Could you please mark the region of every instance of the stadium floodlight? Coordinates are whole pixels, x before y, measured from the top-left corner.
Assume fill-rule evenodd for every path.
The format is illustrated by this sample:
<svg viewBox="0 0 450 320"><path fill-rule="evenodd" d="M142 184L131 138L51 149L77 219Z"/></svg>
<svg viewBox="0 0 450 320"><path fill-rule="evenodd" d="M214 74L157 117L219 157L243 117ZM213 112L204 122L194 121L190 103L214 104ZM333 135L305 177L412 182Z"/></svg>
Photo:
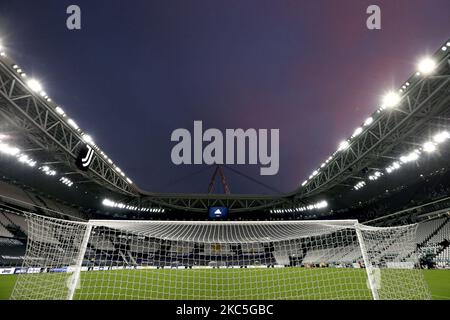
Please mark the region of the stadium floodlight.
<svg viewBox="0 0 450 320"><path fill-rule="evenodd" d="M130 178L126 177L126 181L130 184L134 183L133 182Z"/></svg>
<svg viewBox="0 0 450 320"><path fill-rule="evenodd" d="M400 103L401 99L400 95L397 93L393 91L389 91L391 92L386 93L383 98L382 101L382 108L392 108L396 106Z"/></svg>
<svg viewBox="0 0 450 320"><path fill-rule="evenodd" d="M82 134L84 135L82 137L84 141L90 145L93 145L94 144L94 140L93 139L90 135L86 134Z"/></svg>
<svg viewBox="0 0 450 320"><path fill-rule="evenodd" d="M114 207L114 202L110 200L105 198L104 200L103 198L102 204L105 206L110 207Z"/></svg>
<svg viewBox="0 0 450 320"><path fill-rule="evenodd" d="M364 123L364 126L368 126L373 122L373 118L371 117L370 117L366 119Z"/></svg>
<svg viewBox="0 0 450 320"><path fill-rule="evenodd" d="M436 145L432 142L425 142L423 145L423 150L428 153L431 153L437 150L437 149Z"/></svg>
<svg viewBox="0 0 450 320"><path fill-rule="evenodd" d="M403 163L407 163L415 161L419 158L420 151L419 150L415 150L404 156L400 157L400 161Z"/></svg>
<svg viewBox="0 0 450 320"><path fill-rule="evenodd" d="M374 174L368 177L370 181L371 180L374 181L379 179L383 174L381 172L377 171L375 172L374 173Z"/></svg>
<svg viewBox="0 0 450 320"><path fill-rule="evenodd" d="M386 172L389 174L401 168L401 163L396 161L392 164L392 165L386 168Z"/></svg>
<svg viewBox="0 0 450 320"><path fill-rule="evenodd" d="M73 184L73 182L69 179L65 177L62 177L58 180L62 183L69 187L71 187Z"/></svg>
<svg viewBox="0 0 450 320"><path fill-rule="evenodd" d="M322 201L321 201L316 204L316 208L318 209L322 209L328 207L328 202L324 200Z"/></svg>
<svg viewBox="0 0 450 320"><path fill-rule="evenodd" d="M301 186L305 186L306 185L308 181L306 180L302 182L304 183L301 184Z"/></svg>
<svg viewBox="0 0 450 320"><path fill-rule="evenodd" d="M63 220L28 214L27 221L30 226L25 260L40 270L68 270L60 276L42 273L18 277L12 295L13 300L114 299L218 300L293 299L299 300L320 299L351 299L410 300L432 299L422 271L417 268L419 264L416 248L417 224L385 228L362 225L356 220L265 221L196 221L92 220L85 222ZM96 271L85 271L88 261L95 261ZM305 270L305 267L315 266L323 263L327 268ZM296 264L291 263L298 253L304 253ZM402 259L385 259L386 255ZM82 286L78 285L82 273ZM60 249L55 251L55 242Z"/></svg>
<svg viewBox="0 0 450 320"><path fill-rule="evenodd" d="M36 161L31 159L26 155L18 155L18 161L21 163L27 164L28 166L33 167L35 166L37 162Z"/></svg>
<svg viewBox="0 0 450 320"><path fill-rule="evenodd" d="M366 185L366 182L365 181L361 181L357 183L354 187L355 190L358 190L362 188Z"/></svg>
<svg viewBox="0 0 450 320"><path fill-rule="evenodd" d="M40 82L35 79L30 79L27 83L28 86L32 91L37 92L41 92L42 90L42 86Z"/></svg>
<svg viewBox="0 0 450 320"><path fill-rule="evenodd" d="M437 143L441 143L445 141L450 138L450 133L448 131L444 131L437 134L433 137L433 140Z"/></svg>
<svg viewBox="0 0 450 320"><path fill-rule="evenodd" d="M362 133L363 129L360 127L359 127L354 131L353 136L354 137L356 137Z"/></svg>
<svg viewBox="0 0 450 320"><path fill-rule="evenodd" d="M56 175L56 171L50 168L50 167L46 165L39 168L39 170L40 170L47 175L51 176L55 176Z"/></svg>
<svg viewBox="0 0 450 320"><path fill-rule="evenodd" d="M6 154L6 155L15 156L19 154L21 150L16 147L11 146L8 144L4 143L0 143L0 152Z"/></svg>
<svg viewBox="0 0 450 320"><path fill-rule="evenodd" d="M149 208L139 207L133 206L118 202L116 202L107 198L106 198L102 200L102 205L107 207L123 209L135 211L146 212L165 212L165 210L163 209L157 209L160 211L151 211L154 210Z"/></svg>
<svg viewBox="0 0 450 320"><path fill-rule="evenodd" d="M347 149L349 146L349 142L346 140L343 141L339 144L338 151L342 151Z"/></svg>
<svg viewBox="0 0 450 320"><path fill-rule="evenodd" d="M59 115L64 116L65 116L65 112L61 107L57 106L55 109L55 110Z"/></svg>
<svg viewBox="0 0 450 320"><path fill-rule="evenodd" d="M67 120L67 121L69 125L73 128L77 130L79 129L79 127L74 120L70 119Z"/></svg>
<svg viewBox="0 0 450 320"><path fill-rule="evenodd" d="M418 72L421 74L428 75L430 74L436 69L437 65L435 61L431 58L429 57L427 57L423 59L418 63Z"/></svg>

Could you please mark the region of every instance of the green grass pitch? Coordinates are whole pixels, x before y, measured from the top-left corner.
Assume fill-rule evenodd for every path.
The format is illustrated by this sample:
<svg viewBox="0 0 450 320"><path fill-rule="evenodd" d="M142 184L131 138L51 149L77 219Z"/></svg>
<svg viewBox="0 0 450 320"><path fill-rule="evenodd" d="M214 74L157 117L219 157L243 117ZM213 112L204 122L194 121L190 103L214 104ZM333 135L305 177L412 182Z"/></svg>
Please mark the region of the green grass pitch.
<svg viewBox="0 0 450 320"><path fill-rule="evenodd" d="M365 284L365 275L363 269L307 269L287 268L282 270L266 269L253 270L235 269L228 270L218 269L182 270L120 270L114 271L82 272L81 281L81 288L76 295L76 299L142 299L146 298L157 299L253 299L296 299L300 290L302 299L370 299L370 293ZM422 270L429 288L434 299L450 300L450 270ZM2 275L0 279L0 300L9 299L18 275ZM36 277L36 283L42 282L55 283L52 278L60 277L56 283L62 283L60 289L64 292L64 282L65 274L37 274L22 276L27 277ZM286 290L282 295L273 294L269 291L279 292L280 281ZM105 288L112 280L115 285L115 291ZM96 288L88 291L83 291L83 288ZM169 293L168 287L172 288Z"/></svg>

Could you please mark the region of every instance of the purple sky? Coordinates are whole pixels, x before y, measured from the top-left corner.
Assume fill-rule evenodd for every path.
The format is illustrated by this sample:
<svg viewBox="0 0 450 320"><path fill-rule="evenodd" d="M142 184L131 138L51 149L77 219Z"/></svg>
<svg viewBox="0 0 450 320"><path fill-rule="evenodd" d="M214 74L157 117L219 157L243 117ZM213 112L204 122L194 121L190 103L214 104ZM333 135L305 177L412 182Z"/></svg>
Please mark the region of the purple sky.
<svg viewBox="0 0 450 320"><path fill-rule="evenodd" d="M44 1L0 0L0 36L9 53L29 74L39 78L50 95L142 189L157 192L206 192L213 168L197 173L202 167L172 165L170 134L176 127L192 130L193 120L202 120L206 128L280 128L280 170L277 176L259 177L259 166L233 166L238 170L285 193L294 189L337 148L338 142L349 136L378 106L381 94L391 88L398 88L414 70L417 60L428 53L432 53L450 37L450 2L446 0L410 0L368 1L362 0L278 1L212 1L147 1L77 1L49 0ZM232 193L272 193L266 189L225 169ZM82 10L82 31L70 31L65 28L66 6L76 3ZM366 9L371 4L380 5L382 12L382 31L372 31L365 29Z"/></svg>

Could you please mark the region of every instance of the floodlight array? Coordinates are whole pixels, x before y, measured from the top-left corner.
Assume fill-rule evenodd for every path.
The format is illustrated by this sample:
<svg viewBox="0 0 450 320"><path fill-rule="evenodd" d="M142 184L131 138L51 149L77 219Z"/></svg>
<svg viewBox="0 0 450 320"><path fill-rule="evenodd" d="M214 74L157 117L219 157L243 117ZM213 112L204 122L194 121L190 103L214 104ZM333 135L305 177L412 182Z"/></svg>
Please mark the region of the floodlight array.
<svg viewBox="0 0 450 320"><path fill-rule="evenodd" d="M13 156L20 163L25 164L31 167L35 166L37 162L29 157L28 155L22 153L20 149L17 147L13 145L6 143L6 140L8 140L9 136L2 134L0 134L0 154L2 154L8 156Z"/></svg>
<svg viewBox="0 0 450 320"><path fill-rule="evenodd" d="M93 138L88 134L83 132L75 121L67 116L66 112L59 106L53 105L55 112L66 121L67 124L81 135L82 140L88 144L96 150L108 163L112 165L113 161L96 145ZM44 100L49 103L52 101L51 99L44 89L44 87L38 79L34 78L29 78L22 68L16 64L10 65L14 71L22 78L23 78L26 85L29 89L37 95ZM133 184L132 180L126 177L125 173L117 170L117 166L113 166L114 170L118 173L123 177L124 177L128 184ZM0 42L0 57L6 57L6 52L5 54L4 48Z"/></svg>
<svg viewBox="0 0 450 320"><path fill-rule="evenodd" d="M158 213L164 213L166 209L160 208L148 208L140 207L124 204L125 203L116 202L107 198L104 198L102 202L103 206L113 208L121 209L126 210L143 212Z"/></svg>
<svg viewBox="0 0 450 320"><path fill-rule="evenodd" d="M313 204L292 208L274 209L270 210L270 213L292 213L308 211L315 210L319 210L324 209L328 207L328 205L327 201L323 200Z"/></svg>
<svg viewBox="0 0 450 320"><path fill-rule="evenodd" d="M450 139L450 133L447 131L442 131L435 134L430 141L424 142L420 148L417 148L402 155L395 161L384 169L385 173L377 171L367 177L371 181L375 181L386 174L391 174L396 171L403 167L404 165L418 161L423 154L427 153L429 154L437 151L439 145ZM360 181L352 188L355 190L359 190L367 185L365 181Z"/></svg>
<svg viewBox="0 0 450 320"><path fill-rule="evenodd" d="M57 172L48 166L46 165L39 167L39 170L43 172L45 174L49 176L54 176L58 173Z"/></svg>
<svg viewBox="0 0 450 320"><path fill-rule="evenodd" d="M326 161L321 164L319 169L314 170L312 174L306 180L302 182L301 186L305 187L309 181L321 173L321 171L333 158L337 154L346 150L351 146L352 140L359 136L365 130L372 125L377 114L380 114L384 111L389 111L400 105L404 97L403 95L411 84L410 82L405 82L398 91L390 90L382 96L380 106L373 115L367 118L364 122L362 126L356 128L350 138L340 142L337 149ZM417 71L415 75L418 77L425 77L433 74L437 67L437 62L431 57L427 57L421 58L416 67ZM448 42L440 49L444 51L450 50L450 42ZM360 187L354 186L357 191ZM430 151L434 148L430 147Z"/></svg>
<svg viewBox="0 0 450 320"><path fill-rule="evenodd" d="M365 181L361 181L357 183L354 187L355 190L358 190L362 188L366 185L366 182Z"/></svg>
<svg viewBox="0 0 450 320"><path fill-rule="evenodd" d="M61 183L69 187L72 187L73 183L71 180L66 177L61 177L59 180Z"/></svg>

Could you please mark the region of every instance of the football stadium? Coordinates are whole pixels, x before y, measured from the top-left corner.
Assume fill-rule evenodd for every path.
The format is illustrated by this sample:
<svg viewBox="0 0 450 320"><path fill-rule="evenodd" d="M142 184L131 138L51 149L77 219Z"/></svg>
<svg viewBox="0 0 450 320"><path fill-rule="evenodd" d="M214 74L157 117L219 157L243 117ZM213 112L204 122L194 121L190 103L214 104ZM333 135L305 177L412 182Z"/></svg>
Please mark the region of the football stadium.
<svg viewBox="0 0 450 320"><path fill-rule="evenodd" d="M47 88L16 60L14 51L0 43L0 300L333 300L450 300L450 135L450 39L442 39L442 44L427 56L412 62L409 76L395 89L386 93L372 113L316 167L309 176L301 180L296 189L284 194L235 194L230 192L224 172L233 168L226 165L210 165L214 173L207 193L161 193L142 190L70 115L70 109L63 108L46 92ZM224 190L223 194L213 192L216 177Z"/></svg>

